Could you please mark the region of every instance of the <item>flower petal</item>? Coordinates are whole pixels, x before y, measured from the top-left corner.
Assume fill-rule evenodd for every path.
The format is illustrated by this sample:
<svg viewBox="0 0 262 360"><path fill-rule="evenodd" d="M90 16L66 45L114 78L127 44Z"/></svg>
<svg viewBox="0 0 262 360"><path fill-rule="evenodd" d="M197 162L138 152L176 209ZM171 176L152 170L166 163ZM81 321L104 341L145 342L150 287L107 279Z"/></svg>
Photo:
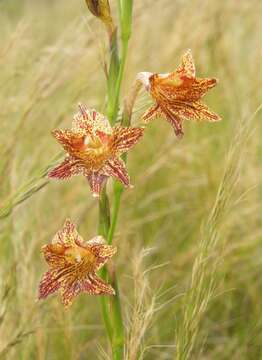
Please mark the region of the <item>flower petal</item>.
<svg viewBox="0 0 262 360"><path fill-rule="evenodd" d="M127 187L130 186L130 181L129 177L125 164L123 160L119 158L115 158L108 160L105 166L104 165L104 170L108 175L113 177L120 181L121 182Z"/></svg>
<svg viewBox="0 0 262 360"><path fill-rule="evenodd" d="M178 67L176 71L177 72L181 74L179 75L189 78L194 78L195 76L195 67L191 51L189 48L186 53L182 56L181 64Z"/></svg>
<svg viewBox="0 0 262 360"><path fill-rule="evenodd" d="M88 281L83 281L82 287L84 291L94 295L115 295L115 292L111 285L110 285L106 283L99 277L94 273L92 273L88 275Z"/></svg>
<svg viewBox="0 0 262 360"><path fill-rule="evenodd" d="M161 116L162 113L158 104L151 107L143 114L142 118L143 122L147 124L148 123L154 119Z"/></svg>
<svg viewBox="0 0 262 360"><path fill-rule="evenodd" d="M154 75L151 80L152 84L152 88L151 95L156 101L158 105L169 103L170 105L178 101L197 101L206 94L208 90L214 87L218 81L214 78L210 79L186 78L180 78L177 72L168 74L164 77L160 75Z"/></svg>
<svg viewBox="0 0 262 360"><path fill-rule="evenodd" d="M86 177L88 181L91 188L91 191L94 197L98 197L105 182L108 177L107 175L103 174L98 171L94 171L87 174Z"/></svg>
<svg viewBox="0 0 262 360"><path fill-rule="evenodd" d="M83 239L81 237L78 233L74 224L70 219L66 219L65 224L64 222L63 228L56 233L52 240L52 244L60 244L70 246L75 246L76 244L83 243Z"/></svg>
<svg viewBox="0 0 262 360"><path fill-rule="evenodd" d="M81 286L83 291L93 295L113 295L116 293L115 292L111 285L110 285L106 283L99 277L94 273L90 273L87 278L83 280Z"/></svg>
<svg viewBox="0 0 262 360"><path fill-rule="evenodd" d="M104 240L102 237L98 236L85 243L85 246L94 254L96 258L95 271L99 270L117 251L117 248L111 245L109 245L105 244Z"/></svg>
<svg viewBox="0 0 262 360"><path fill-rule="evenodd" d="M119 155L126 152L137 143L142 136L145 129L141 128L121 127L116 127L113 129L112 144L112 149Z"/></svg>
<svg viewBox="0 0 262 360"><path fill-rule="evenodd" d="M182 125L182 121L178 114L173 107L167 105L165 108L161 107L162 112L169 123L171 124L174 129L175 133L178 138L182 138L184 134L183 131Z"/></svg>
<svg viewBox="0 0 262 360"><path fill-rule="evenodd" d="M49 178L62 179L68 179L72 177L73 176L83 173L83 167L78 163L80 162L76 160L70 156L66 158L65 158L63 162L54 168L50 171L49 170L48 176Z"/></svg>
<svg viewBox="0 0 262 360"><path fill-rule="evenodd" d="M72 126L72 131L77 132L75 133L93 134L97 131L101 131L106 133L109 134L111 133L111 127L109 122L107 118L103 115L93 109L89 109L86 105L80 103L79 106L79 112L75 115L74 116Z"/></svg>
<svg viewBox="0 0 262 360"><path fill-rule="evenodd" d="M64 253L65 248L64 244L60 243L56 242L58 243L44 245L41 250L47 263L53 268L57 267L61 267L59 268L66 266L66 263Z"/></svg>
<svg viewBox="0 0 262 360"><path fill-rule="evenodd" d="M217 79L213 78L210 79L206 78L200 79L202 78L197 78L195 79L185 79L181 85L177 86L175 93L170 98L170 100L175 102L179 100L184 101L197 101L206 94L208 90L214 87L218 83Z"/></svg>
<svg viewBox="0 0 262 360"><path fill-rule="evenodd" d="M104 240L103 236L97 235L99 236L96 236L93 238L85 242L85 245L105 245L106 243L105 238Z"/></svg>
<svg viewBox="0 0 262 360"><path fill-rule="evenodd" d="M72 123L72 131L76 133L79 133L83 135L91 134L93 133L92 124L89 119L88 112L89 114L89 109L84 105L83 104L79 104L79 107L80 111L74 115Z"/></svg>
<svg viewBox="0 0 262 360"><path fill-rule="evenodd" d="M215 113L209 110L209 108L203 103L199 101L196 102L192 102L186 103L187 102L179 103L175 104L172 108L172 112L178 116L179 118L187 120L189 119L201 121L200 120L214 121L218 121L222 119Z"/></svg>
<svg viewBox="0 0 262 360"><path fill-rule="evenodd" d="M69 282L65 282L63 286L62 288L61 286L61 298L62 302L65 307L69 307L71 305L74 298L81 293L82 289L81 288L81 284L79 280L75 279L74 279Z"/></svg>
<svg viewBox="0 0 262 360"><path fill-rule="evenodd" d="M56 139L63 147L65 150L71 154L77 152L75 151L81 150L84 146L84 138L83 134L79 133L76 133L68 129L64 130L58 129L52 130L52 134Z"/></svg>
<svg viewBox="0 0 262 360"><path fill-rule="evenodd" d="M50 270L43 275L43 276L39 286L38 297L39 299L43 299L55 292L60 288L61 284L58 278L57 277L56 271Z"/></svg>
<svg viewBox="0 0 262 360"><path fill-rule="evenodd" d="M65 285L61 290L62 301L63 305L67 307L71 305L74 298L82 292L84 292L90 295L114 295L115 293L114 289L110 285L106 283L94 273L90 273L86 278L74 281Z"/></svg>

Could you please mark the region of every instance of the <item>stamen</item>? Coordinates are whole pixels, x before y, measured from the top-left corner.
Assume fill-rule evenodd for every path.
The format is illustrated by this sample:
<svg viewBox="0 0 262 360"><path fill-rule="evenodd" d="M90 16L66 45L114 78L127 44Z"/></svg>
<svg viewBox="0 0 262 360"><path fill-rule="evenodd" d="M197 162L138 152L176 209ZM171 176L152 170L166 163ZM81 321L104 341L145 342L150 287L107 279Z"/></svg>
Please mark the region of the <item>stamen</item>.
<svg viewBox="0 0 262 360"><path fill-rule="evenodd" d="M91 142L91 140L89 136L85 136L84 143L84 145L89 145Z"/></svg>

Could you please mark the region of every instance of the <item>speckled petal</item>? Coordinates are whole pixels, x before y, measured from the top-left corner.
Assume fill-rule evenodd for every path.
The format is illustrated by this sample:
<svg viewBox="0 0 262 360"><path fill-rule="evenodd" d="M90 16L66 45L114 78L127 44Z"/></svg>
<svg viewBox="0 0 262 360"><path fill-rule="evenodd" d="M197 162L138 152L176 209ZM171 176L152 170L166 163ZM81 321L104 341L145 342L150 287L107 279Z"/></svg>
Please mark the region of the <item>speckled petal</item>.
<svg viewBox="0 0 262 360"><path fill-rule="evenodd" d="M107 245L104 241L100 236L98 236L85 243L85 246L95 255L97 260L95 269L96 271L100 269L117 251L117 248L111 245Z"/></svg>
<svg viewBox="0 0 262 360"><path fill-rule="evenodd" d="M86 278L69 283L66 284L65 287L61 288L61 294L62 302L65 307L69 307L72 303L74 298L83 292L92 295L114 295L115 293L114 289L110 285L106 283L94 273L90 273Z"/></svg>
<svg viewBox="0 0 262 360"><path fill-rule="evenodd" d="M185 79L181 85L177 86L176 90L172 94L172 92L169 93L169 97L170 101L175 103L177 101L185 101L189 102L192 101L197 101L206 94L208 90L214 87L217 83L217 79Z"/></svg>
<svg viewBox="0 0 262 360"><path fill-rule="evenodd" d="M114 177L115 178L125 185L126 187L130 186L130 181L129 177L125 164L123 160L119 158L114 158L109 160L108 160L104 168L105 172L110 176Z"/></svg>
<svg viewBox="0 0 262 360"><path fill-rule="evenodd" d="M80 111L73 116L72 127L72 131L83 135L87 135L87 134L91 135L93 132L92 124L89 120L89 119L88 115L89 111L85 105L79 104L79 109Z"/></svg>
<svg viewBox="0 0 262 360"><path fill-rule="evenodd" d="M74 279L64 283L63 288L62 286L60 291L61 295L61 299L64 306L67 307L71 306L74 298L80 294L82 290L81 288L81 284L79 280Z"/></svg>
<svg viewBox="0 0 262 360"><path fill-rule="evenodd" d="M58 129L56 129L52 131L52 134L56 139L63 147L69 154L75 153L77 150L81 150L84 146L84 141L85 139L83 135L84 134L76 133L68 129L64 130Z"/></svg>
<svg viewBox="0 0 262 360"><path fill-rule="evenodd" d="M170 106L165 106L165 108L162 108L162 111L165 116L165 117L170 124L171 124L174 129L175 133L178 138L182 138L184 134L183 131L182 124L182 120L178 113L177 113L175 108Z"/></svg>
<svg viewBox="0 0 262 360"><path fill-rule="evenodd" d="M144 113L142 117L142 121L146 124L158 117L160 117L162 113L161 112L159 105L158 104L151 107Z"/></svg>
<svg viewBox="0 0 262 360"><path fill-rule="evenodd" d="M112 131L110 124L107 118L103 115L93 109L89 109L86 105L80 103L79 106L79 112L75 115L74 116L72 126L72 131L78 133L93 134L97 131L101 131L110 134Z"/></svg>
<svg viewBox="0 0 262 360"><path fill-rule="evenodd" d="M83 291L93 295L113 295L116 293L115 292L111 285L110 285L106 283L99 277L94 273L90 273L87 279L82 282L82 287Z"/></svg>
<svg viewBox="0 0 262 360"><path fill-rule="evenodd" d="M213 122L214 121L218 121L222 119L215 113L209 110L209 109L206 105L201 102L195 102L187 103L183 102L185 103L178 103L173 107L172 111L177 114L178 117L185 120L198 120L196 121L204 120Z"/></svg>
<svg viewBox="0 0 262 360"><path fill-rule="evenodd" d="M66 219L65 224L64 222L63 228L56 233L52 240L52 244L58 244L74 246L77 241L77 244L84 242L83 241L81 237L78 233L74 224L70 219Z"/></svg>
<svg viewBox="0 0 262 360"><path fill-rule="evenodd" d="M90 186L92 194L95 197L99 197L101 191L106 180L107 180L108 176L99 172L95 172L95 171L87 174L86 177Z"/></svg>
<svg viewBox="0 0 262 360"><path fill-rule="evenodd" d="M65 256L64 255L64 251L65 247L64 244L57 242L58 243L44 245L41 249L45 259L49 266L54 268L57 267L62 267L66 266Z"/></svg>
<svg viewBox="0 0 262 360"><path fill-rule="evenodd" d="M78 175L83 173L83 168L79 163L79 161L75 160L73 157L69 156L60 164L50 171L49 170L48 176L49 178L60 179L68 179L72 177L73 176Z"/></svg>
<svg viewBox="0 0 262 360"><path fill-rule="evenodd" d="M178 67L176 71L177 72L181 74L179 75L189 78L194 78L195 76L195 67L192 55L190 48L182 57L181 63Z"/></svg>
<svg viewBox="0 0 262 360"><path fill-rule="evenodd" d="M121 127L116 127L113 129L112 144L112 149L119 155L126 152L136 144L142 136L145 129L141 128Z"/></svg>
<svg viewBox="0 0 262 360"><path fill-rule="evenodd" d="M192 86L193 89L195 94L197 94L196 98L197 97L200 98L204 96L207 92L218 84L218 80L215 78L196 78Z"/></svg>
<svg viewBox="0 0 262 360"><path fill-rule="evenodd" d="M40 299L44 299L48 296L54 293L60 288L61 284L58 278L57 277L57 273L52 270L48 270L43 276L39 286L38 297Z"/></svg>

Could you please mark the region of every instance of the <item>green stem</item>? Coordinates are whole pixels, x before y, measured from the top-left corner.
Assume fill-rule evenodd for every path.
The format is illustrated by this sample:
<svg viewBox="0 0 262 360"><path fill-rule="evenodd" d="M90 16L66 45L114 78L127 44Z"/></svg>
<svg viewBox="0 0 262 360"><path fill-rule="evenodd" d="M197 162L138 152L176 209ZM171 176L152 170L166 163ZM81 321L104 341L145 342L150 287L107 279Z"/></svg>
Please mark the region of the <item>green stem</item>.
<svg viewBox="0 0 262 360"><path fill-rule="evenodd" d="M120 68L118 51L117 34L117 30L116 28L112 35L112 37L110 43L110 63L108 76L107 83L107 93L108 97L107 110L107 116L112 126L114 124L115 118L116 116L114 108L115 108L116 88L116 84L119 72L119 68Z"/></svg>
<svg viewBox="0 0 262 360"><path fill-rule="evenodd" d="M119 108L119 103L120 91L124 72L125 66L128 50L128 40L126 40L122 42L122 52L121 56L120 65L118 62L118 72L114 79L109 77L109 81L111 85L107 86L110 90L110 93L114 95L112 96L108 96L108 100L107 115L111 124L113 125L116 120ZM114 69L116 68L116 64L114 64ZM116 59L113 61L116 62Z"/></svg>
<svg viewBox="0 0 262 360"><path fill-rule="evenodd" d="M120 204L121 196L124 188L123 187L119 182L114 182L114 194L112 212L112 222L111 222L107 238L108 244L112 244L112 242L116 226L117 222Z"/></svg>
<svg viewBox="0 0 262 360"><path fill-rule="evenodd" d="M111 277L112 286L114 287L115 291L115 295L114 297L110 299L111 310L112 314L112 320L114 328L114 334L112 342L113 358L113 360L123 360L124 356L124 346L125 336L122 316L120 296L118 286L117 279L114 273Z"/></svg>
<svg viewBox="0 0 262 360"><path fill-rule="evenodd" d="M107 333L111 343L113 356L114 360L123 360L124 342L124 329L122 317L120 297L118 287L116 275L115 273L110 274L105 266L101 271L100 276L106 281L110 281L112 285L115 290L115 296L111 297L101 297L101 301L102 313ZM99 203L99 223L98 230L99 234L106 238L109 244L109 236L111 227L110 224L110 214L109 203L108 199L105 186L101 193ZM113 207L113 213L117 214L119 210L115 211ZM116 222L116 219L113 221Z"/></svg>
<svg viewBox="0 0 262 360"><path fill-rule="evenodd" d="M126 61L128 49L128 44L131 32L132 0L123 0L119 2L119 11L121 19L121 38L122 42L121 53L121 58L119 62L117 38L117 29L112 35L110 46L111 53L107 87L108 93L107 115L111 125L114 125L117 119L119 107L119 100L121 87ZM125 334L122 316L120 296L118 286L116 272L108 272L108 269L104 267L101 275L104 279L109 281L115 289L115 296L109 297L102 297L102 312L107 332L111 343L112 349L113 360L122 360L124 355L124 348ZM117 222L120 204L121 195L123 191L123 186L115 181L114 186L114 193L112 213L112 221L110 224L110 213L109 204L105 187L102 193L99 204L99 233L107 240L108 244L112 244L114 234Z"/></svg>
<svg viewBox="0 0 262 360"><path fill-rule="evenodd" d="M109 201L106 192L106 188L105 186L101 192L101 193L99 201L99 215L98 234L102 236L106 239L110 226L110 216ZM113 330L111 322L110 315L107 298L104 296L100 297L102 313L107 333L111 343L112 343L113 339ZM103 278L106 282L108 277L107 274L107 270L104 266L101 270L100 274L102 278Z"/></svg>

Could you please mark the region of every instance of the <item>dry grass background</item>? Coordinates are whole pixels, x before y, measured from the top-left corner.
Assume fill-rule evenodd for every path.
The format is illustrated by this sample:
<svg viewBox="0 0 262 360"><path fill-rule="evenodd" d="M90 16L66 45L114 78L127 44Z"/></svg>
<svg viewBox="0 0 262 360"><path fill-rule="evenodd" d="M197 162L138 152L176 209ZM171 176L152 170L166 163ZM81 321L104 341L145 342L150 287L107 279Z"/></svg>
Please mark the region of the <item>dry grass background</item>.
<svg viewBox="0 0 262 360"><path fill-rule="evenodd" d="M187 123L184 140L177 141L169 125L162 120L151 124L145 137L129 157L129 167L134 189L125 192L115 242L119 249L116 261L125 311L125 322L127 334L126 359L207 359L256 360L262 358L262 277L261 191L258 186L261 180L261 129L259 108L262 96L260 1L147 0L135 1L133 34L125 77L123 96L128 89L138 71L168 72L176 67L183 52L188 48L192 49L199 76L218 76L221 84L206 97L209 106L223 117L219 124ZM44 176L47 170L57 159L60 149L49 133L56 126L68 127L79 100L102 111L106 103L103 64L106 59L106 37L100 24L88 14L84 1L9 1L0 1L0 130L0 358L14 360L110 359L101 317L98 299L81 295L69 311L64 311L56 296L41 304L35 301L39 279L46 266L39 252L41 245L48 242L67 216L79 224L79 231L87 239L96 233L97 209L84 179L77 177L68 182L48 183ZM138 120L149 99L142 93L137 103L134 121Z"/></svg>

